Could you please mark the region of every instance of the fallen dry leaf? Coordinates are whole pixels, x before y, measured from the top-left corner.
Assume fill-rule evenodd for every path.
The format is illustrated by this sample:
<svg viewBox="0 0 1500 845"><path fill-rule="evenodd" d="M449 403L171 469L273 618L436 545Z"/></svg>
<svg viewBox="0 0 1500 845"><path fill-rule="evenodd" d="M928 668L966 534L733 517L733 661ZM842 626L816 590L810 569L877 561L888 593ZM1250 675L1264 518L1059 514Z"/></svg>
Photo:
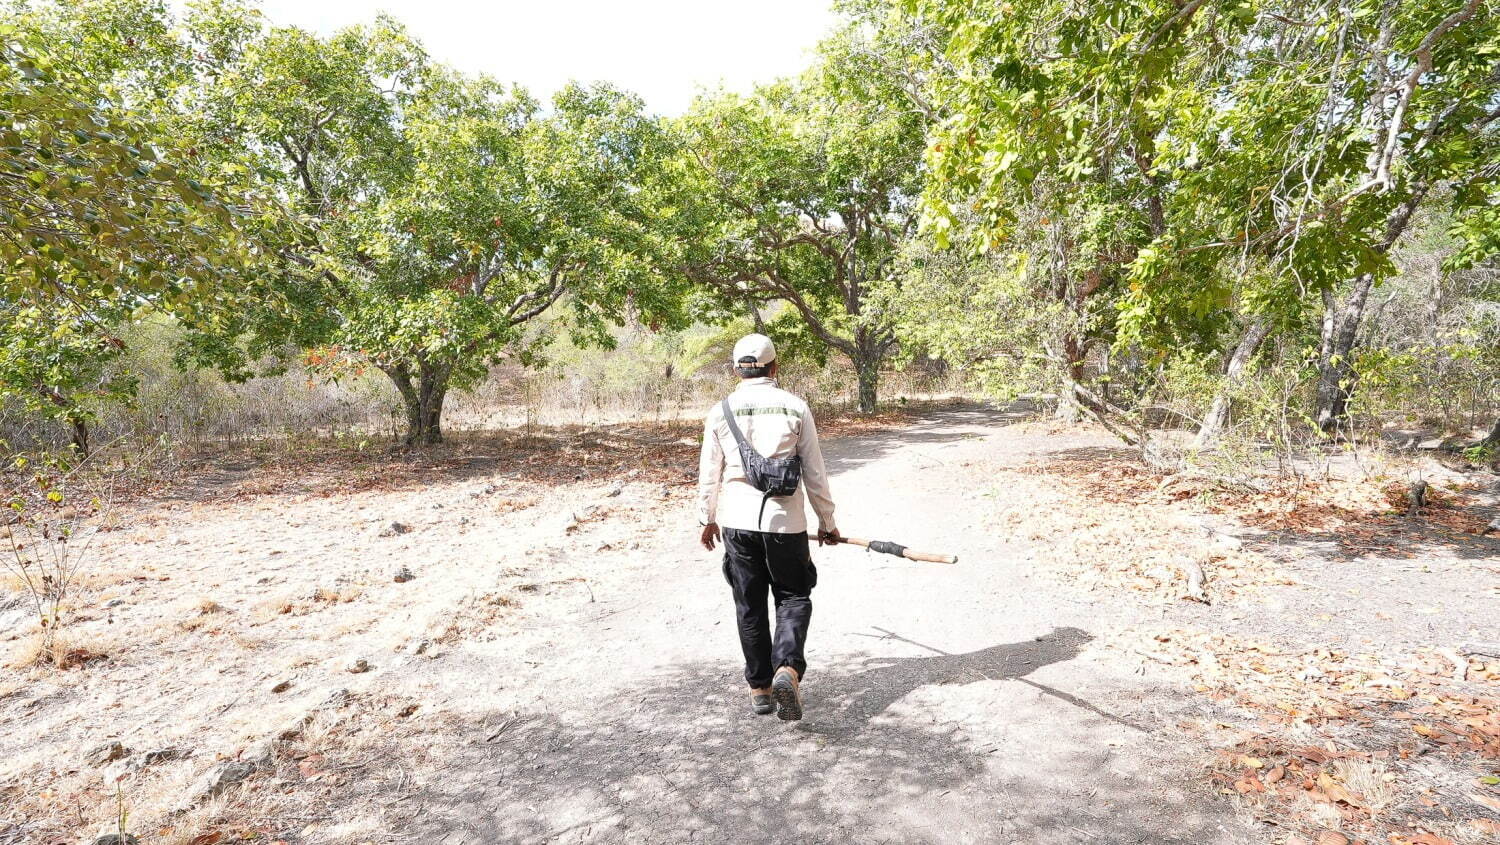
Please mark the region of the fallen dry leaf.
<svg viewBox="0 0 1500 845"><path fill-rule="evenodd" d="M1316 841L1316 845L1349 845L1349 839L1342 834L1334 831L1324 831Z"/></svg>
<svg viewBox="0 0 1500 845"><path fill-rule="evenodd" d="M1248 775L1234 782L1234 788L1243 795L1251 792L1264 792L1265 788L1259 779L1252 775Z"/></svg>
<svg viewBox="0 0 1500 845"><path fill-rule="evenodd" d="M316 781L327 777L330 773L321 769L322 755L312 755L308 758L303 760L298 763L298 769L302 776L309 781Z"/></svg>
<svg viewBox="0 0 1500 845"><path fill-rule="evenodd" d="M1494 820L1481 818L1469 819L1469 825L1480 832L1500 835L1500 823Z"/></svg>

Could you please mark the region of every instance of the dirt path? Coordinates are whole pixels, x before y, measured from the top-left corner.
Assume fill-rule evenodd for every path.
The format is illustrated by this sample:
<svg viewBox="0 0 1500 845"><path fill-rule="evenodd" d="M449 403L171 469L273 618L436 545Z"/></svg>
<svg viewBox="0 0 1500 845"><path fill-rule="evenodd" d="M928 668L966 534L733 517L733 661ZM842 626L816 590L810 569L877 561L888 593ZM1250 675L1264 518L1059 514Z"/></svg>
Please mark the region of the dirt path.
<svg viewBox="0 0 1500 845"><path fill-rule="evenodd" d="M1205 607L1072 580L1065 553L1072 541L1131 530L1107 519L1037 534L1060 494L1020 468L1049 455L1095 455L1112 445L1104 436L1020 424L1020 415L977 406L929 412L907 426L826 442L841 527L847 532L960 555L958 567L911 563L846 547L818 550L804 721L789 724L748 712L729 597L717 555L698 549L691 500L692 437L666 444L635 471L599 466L586 454L546 484L518 469L514 455L470 455L384 485L381 466L341 468L328 483L270 484L248 463L234 487L168 496L124 514L122 529L101 536L85 614L72 635L107 658L70 672L8 670L0 678L0 844L74 842L115 813L114 763L104 768L83 759L99 743L118 740L131 755L178 748L183 756L128 770L122 795L145 842L187 843L206 835L283 843L762 842L1280 843L1286 839L1215 796L1204 771L1227 714L1191 689L1187 675L1132 653L1128 644L1170 625L1257 631L1311 600L1305 583ZM174 815L216 760L253 760L258 770L240 786ZM1452 591L1429 599L1455 635L1475 629L1462 618L1477 599ZM0 632L24 643L24 608L0 601ZM1268 633L1310 643L1329 633L1315 620ZM310 726L265 753L263 742L312 717ZM1478 616L1500 607L1499 594L1484 597ZM562 458L538 452L553 474ZM399 566L415 577L395 584Z"/></svg>
<svg viewBox="0 0 1500 845"><path fill-rule="evenodd" d="M529 614L553 622L456 650L424 666L416 695L452 717L404 740L442 760L443 771L383 819L378 829L416 842L689 841L1149 843L1253 842L1226 805L1206 800L1169 738L1176 698L1146 685L1090 643L1129 620L1129 611L1066 600L1031 582L1026 548L999 540L984 525L997 497L1025 499L1025 489L987 489L987 469L1033 459L1040 443L1007 427L1013 419L986 410L937 413L909 429L835 441L828 447L841 522L846 530L960 554L960 567L923 566L846 548L819 551L805 721L790 725L750 714L744 702L729 597L715 556L696 548L691 513L684 503L653 516L669 528L629 555L588 559L572 553L546 568L553 578L587 578L596 602L576 589Z"/></svg>

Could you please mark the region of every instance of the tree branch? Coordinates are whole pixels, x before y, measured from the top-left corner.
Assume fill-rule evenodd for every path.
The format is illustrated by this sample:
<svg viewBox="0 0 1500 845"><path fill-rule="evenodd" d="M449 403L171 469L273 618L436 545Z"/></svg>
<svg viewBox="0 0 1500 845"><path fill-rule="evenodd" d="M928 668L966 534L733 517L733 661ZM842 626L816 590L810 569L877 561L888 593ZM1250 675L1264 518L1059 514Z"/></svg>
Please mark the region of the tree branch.
<svg viewBox="0 0 1500 845"><path fill-rule="evenodd" d="M1420 83L1420 78L1432 69L1432 51L1439 39L1458 26L1474 16L1482 0L1468 0L1464 8L1445 19L1426 35L1413 52L1416 62L1403 81L1400 95L1387 128L1387 137L1372 182L1380 186L1382 193L1391 187L1390 167L1399 148L1399 137L1406 113L1413 95Z"/></svg>

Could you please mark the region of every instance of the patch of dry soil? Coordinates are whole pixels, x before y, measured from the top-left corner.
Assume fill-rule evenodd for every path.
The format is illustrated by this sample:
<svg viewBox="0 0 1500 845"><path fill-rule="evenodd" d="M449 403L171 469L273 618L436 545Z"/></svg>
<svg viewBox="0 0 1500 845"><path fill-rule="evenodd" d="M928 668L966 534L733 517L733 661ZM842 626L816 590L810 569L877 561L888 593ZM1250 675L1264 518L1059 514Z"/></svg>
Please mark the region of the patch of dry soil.
<svg viewBox="0 0 1500 845"><path fill-rule="evenodd" d="M1205 785L1205 740L1182 727L1208 711L1175 674L1108 645L1147 623L1206 618L1207 608L1137 602L1128 592L1075 589L1055 574L1049 540L1006 529L995 516L1055 501L1014 470L1051 452L1109 446L1105 437L1027 427L1016 414L975 406L934 411L899 429L858 433L826 443L843 531L959 555L958 567L912 563L847 547L819 550L804 721L790 724L748 712L729 597L717 556L697 548L691 485L628 476L545 485L497 464L484 475L326 496L305 490L142 506L98 541L86 616L71 634L109 658L69 672L6 670L0 676L0 843L76 842L106 828L117 808L113 776L141 841L186 842L212 834L293 843L683 842L687 841L1141 843L1279 842ZM170 812L215 760L251 761L253 775L183 815ZM23 612L0 608L0 629L17 649L28 634ZM100 767L84 759L89 750L117 740L128 756ZM171 748L192 753L139 766L143 753ZM691 443L669 460L690 461Z"/></svg>

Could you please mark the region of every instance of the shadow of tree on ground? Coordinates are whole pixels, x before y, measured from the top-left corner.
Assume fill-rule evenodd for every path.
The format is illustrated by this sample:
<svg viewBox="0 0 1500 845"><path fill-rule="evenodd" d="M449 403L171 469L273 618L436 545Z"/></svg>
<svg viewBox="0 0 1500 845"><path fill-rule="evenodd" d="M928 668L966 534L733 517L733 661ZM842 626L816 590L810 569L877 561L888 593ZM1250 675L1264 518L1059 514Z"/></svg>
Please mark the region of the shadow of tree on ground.
<svg viewBox="0 0 1500 845"><path fill-rule="evenodd" d="M964 653L868 660L816 670L805 686L809 716L798 724L753 715L731 676L735 667L721 664L665 668L642 680L639 696L620 701L614 715L601 720L574 713L488 714L469 724L436 721L403 741L430 748L463 733L467 743L452 749L443 778L429 783L385 819L388 831L426 843L682 841L912 842L1021 841L1032 843L1228 842L1216 820L1182 809L1164 813L1160 782L1151 787L1155 805L1129 775L1099 779L1085 794L1071 795L1059 786L1064 774L1110 765L1112 747L1128 741L1151 747L1146 728L1026 676L1074 659L1092 637L1077 628L1061 628L1041 637Z"/></svg>

